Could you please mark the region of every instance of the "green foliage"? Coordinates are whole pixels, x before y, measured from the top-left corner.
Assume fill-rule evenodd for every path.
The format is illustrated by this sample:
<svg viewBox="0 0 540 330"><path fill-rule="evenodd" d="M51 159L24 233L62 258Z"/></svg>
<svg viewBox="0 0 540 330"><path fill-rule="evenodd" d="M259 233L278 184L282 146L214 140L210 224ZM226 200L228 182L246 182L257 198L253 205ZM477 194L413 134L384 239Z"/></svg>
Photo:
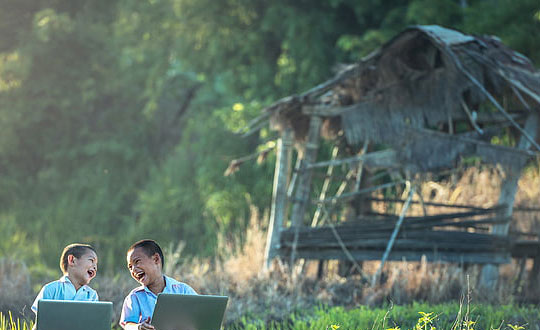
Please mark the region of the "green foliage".
<svg viewBox="0 0 540 330"><path fill-rule="evenodd" d="M480 305L471 306L471 312L464 318L460 318L460 312L463 307L455 303L451 304L434 305L420 304L415 303L407 306L393 306L389 308L370 308L364 305L353 309L346 309L342 307L327 308L323 307L316 309L313 314L291 314L290 318L281 322L271 322L267 324L262 324L256 320L245 319L238 325L230 325L227 329L262 329L282 330L289 329L299 330L316 329L351 330L362 329L385 330L434 330L438 329L455 330L506 330L527 329L531 324L536 324L540 318L540 314L535 306L524 306L506 305L502 306Z"/></svg>
<svg viewBox="0 0 540 330"><path fill-rule="evenodd" d="M346 309L342 307L320 307L313 311L306 311L291 314L288 320L272 321L266 324L250 318L244 318L237 324L226 325L224 329L293 330L323 329L342 330L356 330L361 329L384 330L437 330L525 330L530 328L540 320L540 313L535 306L527 306L505 305L501 306L483 305L474 305L466 319L459 319L459 312L463 306L454 303L438 305L416 304L405 306L393 306L389 308L371 308L364 306L352 309ZM33 323L20 319L14 319L10 312L7 316L0 313L0 330L22 330L31 329ZM421 310L429 310L432 312L425 312ZM119 329L115 324L113 329Z"/></svg>
<svg viewBox="0 0 540 330"><path fill-rule="evenodd" d="M459 26L463 17L462 9L459 5L457 1L449 0L430 1L428 0L413 0L408 7L406 15L407 23L412 24L424 24L422 25L436 24L451 28L455 28Z"/></svg>
<svg viewBox="0 0 540 330"><path fill-rule="evenodd" d="M270 201L274 154L270 154L267 163L248 162L242 165L242 171L229 177L222 176L231 160L250 153L275 139L274 133L264 129L258 135L246 139L234 134L258 114L263 106L285 95L301 92L330 77L335 64L359 60L410 24L441 24L468 32L497 34L505 42L539 63L540 9L537 0L457 1L400 0L391 2L379 0L272 1L248 0L75 1L67 0L5 0L0 3L0 167L0 228L12 234L0 246L1 255L17 255L43 276L57 270L57 261L62 247L76 240L96 244L100 258L100 269L107 272L123 267L125 250L136 238L153 237L166 245L186 241L185 253L206 256L216 253L217 236L240 242L249 218L250 206L266 209Z"/></svg>
<svg viewBox="0 0 540 330"><path fill-rule="evenodd" d="M464 19L464 28L468 31L478 33L494 35L501 38L502 42L529 57L538 68L540 61L540 53L537 46L540 42L540 19L537 18L540 11L540 2L533 0L522 0L518 1L504 0L497 0L488 2L480 1L475 1L474 4L466 9Z"/></svg>

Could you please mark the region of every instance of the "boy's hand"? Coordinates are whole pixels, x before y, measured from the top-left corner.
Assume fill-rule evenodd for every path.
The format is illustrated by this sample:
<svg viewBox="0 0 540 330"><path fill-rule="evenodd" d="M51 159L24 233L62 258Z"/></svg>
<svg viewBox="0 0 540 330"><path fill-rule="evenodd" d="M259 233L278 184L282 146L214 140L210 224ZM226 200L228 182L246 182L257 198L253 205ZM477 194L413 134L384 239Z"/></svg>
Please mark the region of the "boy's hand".
<svg viewBox="0 0 540 330"><path fill-rule="evenodd" d="M149 323L150 322L150 318L147 318L147 319L138 325L138 329L141 330L154 330L155 328L154 326Z"/></svg>

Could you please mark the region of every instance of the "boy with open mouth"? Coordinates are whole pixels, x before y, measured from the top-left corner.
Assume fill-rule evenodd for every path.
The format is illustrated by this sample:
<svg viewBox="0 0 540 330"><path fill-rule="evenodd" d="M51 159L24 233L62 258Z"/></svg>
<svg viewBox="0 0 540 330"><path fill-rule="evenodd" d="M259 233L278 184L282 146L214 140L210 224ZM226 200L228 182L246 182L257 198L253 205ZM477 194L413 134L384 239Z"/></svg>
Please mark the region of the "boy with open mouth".
<svg viewBox="0 0 540 330"><path fill-rule="evenodd" d="M96 276L97 272L98 259L96 251L91 245L76 243L65 247L60 258L60 265L63 275L60 279L49 283L43 286L36 298L31 308L37 316L38 304L38 300L65 300L88 301L98 301L98 293L87 285Z"/></svg>
<svg viewBox="0 0 540 330"><path fill-rule="evenodd" d="M127 265L131 275L141 286L131 291L124 301L120 321L120 325L126 330L151 330L155 329L151 322L151 318L153 314L158 293L191 294L196 295L195 290L185 283L179 282L174 279L163 274L164 259L162 250L156 242L152 240L142 240L133 244L127 251Z"/></svg>

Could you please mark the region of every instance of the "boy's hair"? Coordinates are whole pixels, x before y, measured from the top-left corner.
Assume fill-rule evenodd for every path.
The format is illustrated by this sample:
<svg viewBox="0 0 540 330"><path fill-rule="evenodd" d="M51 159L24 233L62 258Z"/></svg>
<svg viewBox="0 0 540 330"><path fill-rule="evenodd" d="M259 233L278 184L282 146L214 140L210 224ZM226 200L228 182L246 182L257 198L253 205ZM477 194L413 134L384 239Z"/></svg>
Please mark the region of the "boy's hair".
<svg viewBox="0 0 540 330"><path fill-rule="evenodd" d="M67 273L68 265L68 255L72 255L77 258L79 258L83 255L90 250L97 254L95 248L88 244L76 243L69 245L65 247L60 258L60 267L63 273Z"/></svg>
<svg viewBox="0 0 540 330"><path fill-rule="evenodd" d="M144 252L148 257L152 257L156 253L160 256L161 260L161 265L163 269L164 265L164 258L162 250L158 244L153 240L148 239L144 239L135 243L128 249L127 253L136 249L137 248L142 248Z"/></svg>

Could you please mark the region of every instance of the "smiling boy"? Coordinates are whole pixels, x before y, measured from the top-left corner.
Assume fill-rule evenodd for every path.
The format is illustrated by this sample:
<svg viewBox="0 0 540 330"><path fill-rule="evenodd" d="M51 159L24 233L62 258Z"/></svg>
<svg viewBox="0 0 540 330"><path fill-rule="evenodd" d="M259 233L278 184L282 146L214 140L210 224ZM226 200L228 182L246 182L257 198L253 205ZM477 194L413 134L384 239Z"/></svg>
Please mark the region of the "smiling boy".
<svg viewBox="0 0 540 330"><path fill-rule="evenodd" d="M127 264L131 275L141 286L136 288L130 292L124 301L119 324L126 330L150 330L155 328L150 324L157 298L158 293L192 294L194 295L198 294L188 285L177 281L163 274L164 259L162 251L158 244L152 240L142 240L133 244L127 251Z"/></svg>
<svg viewBox="0 0 540 330"><path fill-rule="evenodd" d="M95 249L91 246L87 244L74 243L65 247L60 258L60 267L64 275L59 280L48 283L41 290L37 296L31 308L33 312L37 314L39 300L66 300L89 301L98 301L98 293L87 285L96 276L98 259Z"/></svg>

